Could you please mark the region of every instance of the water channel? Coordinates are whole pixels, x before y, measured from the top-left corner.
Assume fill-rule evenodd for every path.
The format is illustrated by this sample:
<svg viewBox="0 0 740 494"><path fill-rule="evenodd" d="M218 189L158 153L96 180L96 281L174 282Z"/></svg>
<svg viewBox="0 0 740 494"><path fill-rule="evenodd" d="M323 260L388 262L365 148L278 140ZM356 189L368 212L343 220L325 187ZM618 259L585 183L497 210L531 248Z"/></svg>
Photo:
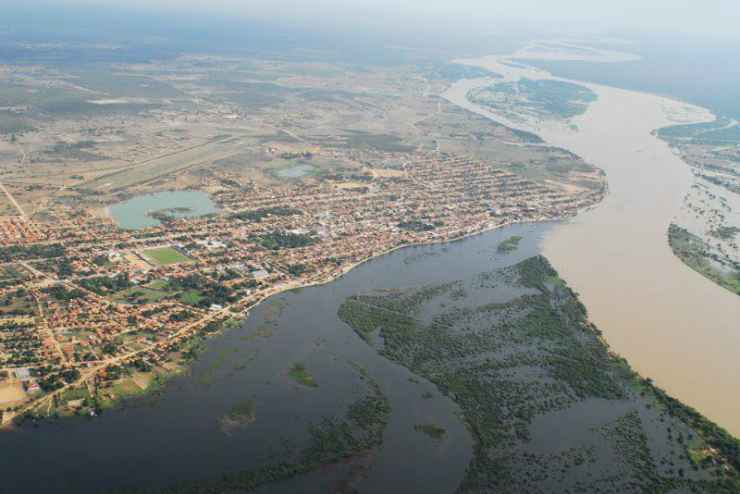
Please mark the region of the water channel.
<svg viewBox="0 0 740 494"><path fill-rule="evenodd" d="M692 182L690 168L667 145L652 134L655 129L681 122L706 120L710 115L702 109L664 97L574 81L593 90L599 96L582 116L575 117L568 125L539 123L534 125L512 122L470 102L466 97L468 90L490 83L480 79L459 81L445 95L448 100L466 109L520 129L538 133L548 144L565 148L606 172L610 194L597 207L553 228L545 239L543 252L562 276L580 295L593 321L604 333L611 347L626 358L638 372L653 379L671 394L697 409L736 435L740 435L740 396L736 392L740 379L740 298L688 268L672 252L667 241L667 230ZM469 62L500 72L509 80L523 77L550 79L550 73L502 63L495 56Z"/></svg>

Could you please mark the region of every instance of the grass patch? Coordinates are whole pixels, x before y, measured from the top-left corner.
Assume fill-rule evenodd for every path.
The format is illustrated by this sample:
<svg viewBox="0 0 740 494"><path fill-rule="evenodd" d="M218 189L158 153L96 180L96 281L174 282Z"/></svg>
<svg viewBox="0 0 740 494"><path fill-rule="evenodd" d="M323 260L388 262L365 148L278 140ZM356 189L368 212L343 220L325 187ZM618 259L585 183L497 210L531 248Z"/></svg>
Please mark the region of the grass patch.
<svg viewBox="0 0 740 494"><path fill-rule="evenodd" d="M155 303L173 294L169 292L151 289L147 287L132 287L132 288L121 291L115 294L113 300L124 303L143 304Z"/></svg>
<svg viewBox="0 0 740 494"><path fill-rule="evenodd" d="M162 279L158 280L154 280L147 284L146 285L147 288L154 290L163 290L168 287L168 282L165 280Z"/></svg>
<svg viewBox="0 0 740 494"><path fill-rule="evenodd" d="M63 392L59 397L59 402L65 404L71 401L90 399L91 397L86 387L80 387L76 388L71 388Z"/></svg>
<svg viewBox="0 0 740 494"><path fill-rule="evenodd" d="M182 303L190 305L197 306L198 304L203 298L202 294L196 290L189 290L179 294L178 298Z"/></svg>
<svg viewBox="0 0 740 494"><path fill-rule="evenodd" d="M139 395L143 393L142 388L132 379L128 378L117 382L111 387L111 392L115 395L116 399Z"/></svg>
<svg viewBox="0 0 740 494"><path fill-rule="evenodd" d="M690 447L686 449L690 459L693 464L699 466L703 464L707 459L711 459L712 455L708 453L707 448L694 448Z"/></svg>

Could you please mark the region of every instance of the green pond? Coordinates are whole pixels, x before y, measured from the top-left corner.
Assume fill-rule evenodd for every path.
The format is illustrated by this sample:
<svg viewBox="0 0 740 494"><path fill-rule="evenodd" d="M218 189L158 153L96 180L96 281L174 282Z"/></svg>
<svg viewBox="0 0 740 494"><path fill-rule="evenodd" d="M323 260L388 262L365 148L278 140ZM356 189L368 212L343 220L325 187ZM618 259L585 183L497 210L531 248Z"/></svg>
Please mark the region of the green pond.
<svg viewBox="0 0 740 494"><path fill-rule="evenodd" d="M311 164L305 163L300 163L293 166L286 168L281 169L275 172L275 175L281 178L298 178L312 174L318 169Z"/></svg>
<svg viewBox="0 0 740 494"><path fill-rule="evenodd" d="M160 221L152 216L152 213L161 212L176 218L193 217L201 216L217 212L217 208L206 193L197 191L168 191L157 193L137 196L123 202L109 206L109 211L114 221L120 228L129 229L139 229L161 225Z"/></svg>

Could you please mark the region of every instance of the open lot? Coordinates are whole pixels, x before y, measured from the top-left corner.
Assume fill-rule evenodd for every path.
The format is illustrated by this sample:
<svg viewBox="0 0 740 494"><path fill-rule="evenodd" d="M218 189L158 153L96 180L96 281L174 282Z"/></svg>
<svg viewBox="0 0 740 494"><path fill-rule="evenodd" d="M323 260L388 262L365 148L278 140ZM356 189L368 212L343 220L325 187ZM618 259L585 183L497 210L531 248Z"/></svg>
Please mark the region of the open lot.
<svg viewBox="0 0 740 494"><path fill-rule="evenodd" d="M26 399L26 393L21 383L19 381L0 384L0 409L6 408L22 401Z"/></svg>

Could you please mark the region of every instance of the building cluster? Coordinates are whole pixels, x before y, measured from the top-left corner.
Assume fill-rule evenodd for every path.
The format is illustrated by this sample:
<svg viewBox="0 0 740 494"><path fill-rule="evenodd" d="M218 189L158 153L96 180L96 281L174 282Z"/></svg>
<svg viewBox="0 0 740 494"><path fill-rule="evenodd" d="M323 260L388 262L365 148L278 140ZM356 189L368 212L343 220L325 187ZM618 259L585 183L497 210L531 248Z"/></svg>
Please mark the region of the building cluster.
<svg viewBox="0 0 740 494"><path fill-rule="evenodd" d="M23 403L12 408L17 413L45 404L69 388L113 381L125 368L153 369L183 355L194 336L217 330L227 320L238 316L268 296L287 289L329 281L363 261L403 245L451 240L511 223L553 220L567 217L601 199L604 188L568 188L534 182L479 160L436 153L418 152L403 156L364 157L366 166L360 171L308 180L296 180L223 190L214 196L222 210L218 215L169 221L160 226L134 231L117 230L110 222L82 212L43 229L19 219L0 225L15 236L2 235L6 265L26 276L21 283L1 289L0 304L0 361L6 376L21 376L34 385ZM153 257L147 253L169 249L173 259ZM27 301L22 312L16 309L19 297ZM3 326L2 320L18 319Z"/></svg>
<svg viewBox="0 0 740 494"><path fill-rule="evenodd" d="M46 239L43 228L41 228L36 224L20 217L12 217L4 220L0 219L0 245L12 245L22 243L32 243L42 241Z"/></svg>

